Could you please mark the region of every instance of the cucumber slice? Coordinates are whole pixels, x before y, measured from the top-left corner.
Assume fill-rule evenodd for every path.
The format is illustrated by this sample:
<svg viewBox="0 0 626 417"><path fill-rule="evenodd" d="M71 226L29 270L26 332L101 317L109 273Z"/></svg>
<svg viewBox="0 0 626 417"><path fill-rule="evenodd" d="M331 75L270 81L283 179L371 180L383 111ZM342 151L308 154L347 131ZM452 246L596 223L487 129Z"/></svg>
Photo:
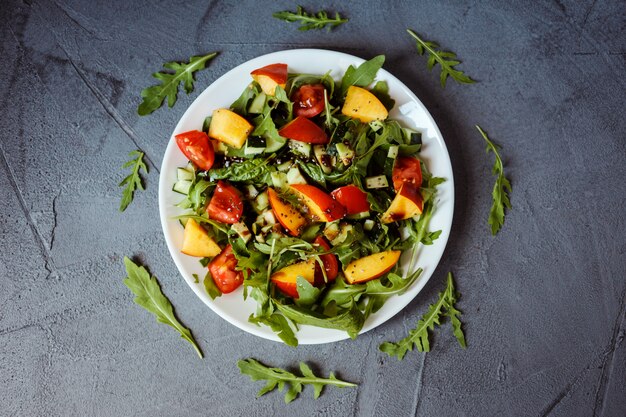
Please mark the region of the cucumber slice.
<svg viewBox="0 0 626 417"><path fill-rule="evenodd" d="M252 235L250 231L246 225L242 222L240 222L232 224L231 228L237 233L244 242L245 243L247 243L250 239Z"/></svg>
<svg viewBox="0 0 626 417"><path fill-rule="evenodd" d="M287 183L291 185L292 184L307 184L306 180L302 175L298 167L294 166L289 169L289 170L286 175L287 175Z"/></svg>
<svg viewBox="0 0 626 417"><path fill-rule="evenodd" d="M282 148L286 143L286 139L279 136L273 136L267 135L265 136L266 140L266 147L265 151L266 153L270 153L275 152Z"/></svg>
<svg viewBox="0 0 626 417"><path fill-rule="evenodd" d="M368 211L366 211L364 212L352 214L347 216L348 219L357 220L363 219L368 217L370 216L370 212Z"/></svg>
<svg viewBox="0 0 626 417"><path fill-rule="evenodd" d="M327 174L331 173L332 169L332 158L328 154L325 149L325 145L313 145L313 149L315 157L323 172Z"/></svg>
<svg viewBox="0 0 626 417"><path fill-rule="evenodd" d="M347 166L350 165L355 155L355 153L353 149L349 146L343 143L337 143L336 146L339 158L342 160L343 164Z"/></svg>
<svg viewBox="0 0 626 417"><path fill-rule="evenodd" d="M181 194L187 195L193 183L192 181L186 180L178 180L174 185L172 189L174 191Z"/></svg>
<svg viewBox="0 0 626 417"><path fill-rule="evenodd" d="M388 181L385 175L378 175L380 176L368 177L365 180L365 182L366 188L371 189L385 188L389 186Z"/></svg>
<svg viewBox="0 0 626 417"><path fill-rule="evenodd" d="M260 213L261 212L266 209L269 205L269 200L267 191L264 191L258 195L252 203L255 210Z"/></svg>
<svg viewBox="0 0 626 417"><path fill-rule="evenodd" d="M311 144L303 142L293 140L289 140L289 146L293 152L306 158L308 158L311 152Z"/></svg>
<svg viewBox="0 0 626 417"><path fill-rule="evenodd" d="M276 166L277 170L282 172L287 171L290 169L293 164L293 162L292 160L288 160L288 161L282 163Z"/></svg>
<svg viewBox="0 0 626 417"><path fill-rule="evenodd" d="M261 137L249 137L246 142L244 150L244 155L254 155L262 153L266 150L265 139Z"/></svg>
<svg viewBox="0 0 626 417"><path fill-rule="evenodd" d="M375 224L375 223L373 220L369 219L364 222L363 227L365 231L371 231L373 228Z"/></svg>
<svg viewBox="0 0 626 417"><path fill-rule="evenodd" d="M271 175L272 182L274 187L279 189L285 187L287 184L287 175L283 172L272 172Z"/></svg>
<svg viewBox="0 0 626 417"><path fill-rule="evenodd" d="M262 113L265 106L266 101L267 97L265 93L262 92L256 96L250 105L248 111L248 113L254 114L258 114Z"/></svg>
<svg viewBox="0 0 626 417"><path fill-rule="evenodd" d="M180 181L182 180L193 181L194 177L194 173L192 170L191 172L184 168L177 168L177 180Z"/></svg>
<svg viewBox="0 0 626 417"><path fill-rule="evenodd" d="M387 156L385 160L384 169L385 174L389 176L393 175L393 169L395 162L396 159L398 155L399 148L397 145L393 145L388 148L390 149L389 150Z"/></svg>

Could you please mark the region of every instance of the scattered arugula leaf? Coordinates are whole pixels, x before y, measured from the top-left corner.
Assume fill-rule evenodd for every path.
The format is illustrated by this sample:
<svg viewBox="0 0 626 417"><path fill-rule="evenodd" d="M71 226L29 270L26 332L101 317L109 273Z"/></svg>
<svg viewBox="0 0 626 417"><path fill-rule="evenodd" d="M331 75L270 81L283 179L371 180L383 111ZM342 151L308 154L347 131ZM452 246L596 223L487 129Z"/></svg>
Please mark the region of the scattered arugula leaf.
<svg viewBox="0 0 626 417"><path fill-rule="evenodd" d="M202 358L203 354L192 335L191 331L182 324L176 317L174 313L172 304L163 293L158 282L154 276L151 276L145 268L134 263L127 257L123 257L127 275L123 282L136 296L134 302L155 315L158 322L166 324L172 327L180 333L181 337L191 343L200 358Z"/></svg>
<svg viewBox="0 0 626 417"><path fill-rule="evenodd" d="M329 32L334 28L348 21L348 18L342 18L338 12L336 12L334 18L328 16L328 13L324 10L322 10L317 13L310 14L306 12L302 6L298 6L296 12L286 11L277 12L273 13L273 17L288 22L300 22L299 30L304 31L315 29L322 29L326 28Z"/></svg>
<svg viewBox="0 0 626 417"><path fill-rule="evenodd" d="M280 368L271 368L264 365L254 359L249 359L239 360L237 364L241 373L249 376L252 381L267 381L266 385L257 393L257 398L277 388L282 392L287 384L289 386L285 394L285 403L289 403L295 399L302 390L304 385L312 385L314 389L314 398L316 399L320 396L324 386L331 385L341 388L354 387L358 385L337 379L332 372L328 378L322 378L315 376L311 369L304 362L300 362L301 377Z"/></svg>
<svg viewBox="0 0 626 417"><path fill-rule="evenodd" d="M480 126L476 125L476 127L486 142L486 153L493 152L495 156L495 160L492 172L497 178L492 191L492 206L489 214L488 223L491 227L492 235L496 235L503 225L505 213L505 207L511 210L511 205L508 194L512 191L510 181L504 176L504 170L502 161L498 151L499 145L495 144L489 139L487 135Z"/></svg>
<svg viewBox="0 0 626 417"><path fill-rule="evenodd" d="M173 73L164 71L153 73L153 77L161 81L162 84L152 86L144 89L141 93L143 100L137 110L139 115L144 116L150 114L162 106L163 101L167 98L168 106L173 107L176 102L180 83L184 81L184 89L187 94L193 91L193 87L194 81L193 74L197 71L205 68L206 62L216 56L218 52L214 52L203 56L192 56L188 63L181 63L174 61L166 63L162 66L167 70L175 71Z"/></svg>
<svg viewBox="0 0 626 417"><path fill-rule="evenodd" d="M371 93L375 95L381 102L387 110L391 110L395 105L395 100L392 99L389 94L389 88L387 82L382 80L377 82L371 90Z"/></svg>
<svg viewBox="0 0 626 417"><path fill-rule="evenodd" d="M456 303L458 295L455 291L452 273L450 272L447 277L447 286L445 291L439 294L439 300L434 304L430 305L428 311L418 322L416 328L410 331L408 336L397 342L383 342L378 349L392 357L396 356L398 360L402 360L408 351L412 351L414 346L421 352L426 352L430 351L429 335L429 330L434 330L435 326L441 324L442 317L447 316L451 319L454 334L462 348L466 348L466 342L459 317L461 312L455 308L454 304Z"/></svg>
<svg viewBox="0 0 626 417"><path fill-rule="evenodd" d="M385 55L379 55L369 60L364 62L356 68L354 66L350 65L344 74L341 83L341 97L345 96L349 87L353 85L361 87L366 87L371 84L374 80L378 71L383 65L385 61Z"/></svg>
<svg viewBox="0 0 626 417"><path fill-rule="evenodd" d="M277 335L281 339L288 345L294 347L298 347L298 341L292 328L291 327L287 318L280 314L274 313L268 316L262 316L256 317L252 316L247 320L250 322L258 325L263 324L271 328Z"/></svg>
<svg viewBox="0 0 626 417"><path fill-rule="evenodd" d="M122 168L128 168L132 166L132 170L131 174L124 178L119 184L120 187L126 185L126 187L123 192L119 210L121 212L125 211L129 204L133 201L134 193L136 189L145 190L139 170L143 169L145 173L148 173L148 168L143 160L144 153L138 150L136 150L129 153L129 157L135 157L124 164Z"/></svg>
<svg viewBox="0 0 626 417"><path fill-rule="evenodd" d="M456 54L452 52L438 50L439 46L437 43L423 40L413 31L409 29L407 29L408 34L415 39L418 52L419 55L423 55L427 51L429 55L427 65L430 70L438 63L440 64L441 68L440 80L442 87L445 87L447 78L449 76L457 82L463 84L470 84L476 82L468 76L462 71L453 68L461 62L457 60Z"/></svg>
<svg viewBox="0 0 626 417"><path fill-rule="evenodd" d="M222 295L221 291L220 290L215 283L212 277L210 272L207 272L207 273L203 281L203 284L205 289L207 293L211 298L213 300Z"/></svg>

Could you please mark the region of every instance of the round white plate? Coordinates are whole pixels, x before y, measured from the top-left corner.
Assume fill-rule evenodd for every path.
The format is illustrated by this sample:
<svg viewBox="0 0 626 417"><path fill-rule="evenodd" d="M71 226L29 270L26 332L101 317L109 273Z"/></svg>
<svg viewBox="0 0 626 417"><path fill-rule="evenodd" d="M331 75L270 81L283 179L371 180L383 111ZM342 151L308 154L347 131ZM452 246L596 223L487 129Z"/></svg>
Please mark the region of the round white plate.
<svg viewBox="0 0 626 417"><path fill-rule="evenodd" d="M172 187L176 179L176 168L186 165L187 161L176 145L173 135L190 130L201 130L204 119L215 109L229 106L241 93L251 80L250 71L274 63L287 63L291 73L323 74L330 70L334 79L339 80L349 65L359 66L364 60L354 56L334 51L313 49L296 49L267 54L243 63L225 74L204 90L186 111L174 130L164 156L161 169L159 189L159 206L161 222L169 251L182 276L200 299L222 318L241 329L258 336L275 341L281 340L266 326L259 327L248 322L248 318L255 310L256 302L250 298L244 302L241 289L211 301L201 282L207 271L199 263L197 258L182 254L183 229L174 217L185 212L175 206L182 198L180 194L173 192ZM405 294L390 298L379 311L368 318L361 332L366 332L382 324L399 312L419 293L433 273L444 251L451 229L454 204L454 188L452 168L446 146L438 127L423 104L401 81L382 68L378 73L376 80L384 80L388 82L390 95L397 102L388 117L399 121L402 125L422 132L423 147L420 155L433 175L447 179L438 188L436 209L430 223L430 230L442 230L440 237L430 246L419 245L417 267L423 268L422 275ZM301 325L297 335L300 344L328 343L345 339L349 336L343 331ZM406 251L401 260L403 271L408 267L411 251ZM193 273L200 277L200 283L194 283Z"/></svg>

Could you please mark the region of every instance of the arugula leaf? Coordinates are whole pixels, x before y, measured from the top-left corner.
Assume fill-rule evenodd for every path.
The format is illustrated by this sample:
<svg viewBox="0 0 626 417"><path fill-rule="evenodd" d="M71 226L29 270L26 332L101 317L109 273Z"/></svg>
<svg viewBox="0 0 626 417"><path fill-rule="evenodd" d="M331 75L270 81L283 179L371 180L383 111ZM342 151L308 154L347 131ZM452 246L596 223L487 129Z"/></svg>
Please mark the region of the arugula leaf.
<svg viewBox="0 0 626 417"><path fill-rule="evenodd" d="M435 326L441 324L442 317L447 316L451 318L454 334L461 346L466 349L466 344L459 317L461 313L456 309L454 305L457 300L457 295L455 291L452 273L450 272L447 277L447 286L444 292L439 294L439 299L435 304L431 304L427 312L418 322L416 328L410 331L408 336L397 342L383 342L378 349L392 357L396 356L398 360L402 360L405 355L408 351L412 351L414 346L421 352L426 352L430 351L429 335L429 330L434 330Z"/></svg>
<svg viewBox="0 0 626 417"><path fill-rule="evenodd" d="M487 153L493 152L495 156L495 161L492 169L492 173L497 176L492 193L492 205L487 223L491 226L492 235L496 235L504 223L504 217L505 215L504 208L511 209L511 205L508 194L512 191L510 182L504 175L504 170L502 161L498 151L499 146L490 141L486 133L477 124L476 127L486 142L487 146L486 149Z"/></svg>
<svg viewBox="0 0 626 417"><path fill-rule="evenodd" d="M233 164L228 167L213 169L210 172L211 179L215 180L222 179L226 179L232 181L251 181L256 184L272 184L271 177L271 173L273 170L269 163L271 159L254 158Z"/></svg>
<svg viewBox="0 0 626 417"><path fill-rule="evenodd" d="M193 347L201 359L203 355L189 329L179 322L174 313L172 305L168 299L162 292L159 284L155 277L150 275L145 268L134 263L127 257L124 257L124 261L127 275L123 282L136 296L134 302L155 315L158 322L166 324L172 327L180 333L182 338L188 341Z"/></svg>
<svg viewBox="0 0 626 417"><path fill-rule="evenodd" d="M324 187L326 187L326 178L321 168L318 164L312 163L307 163L301 160L297 160L297 164L302 171L312 180Z"/></svg>
<svg viewBox="0 0 626 417"><path fill-rule="evenodd" d="M259 93L259 88L257 83L250 83L244 90L240 96L236 101L231 104L230 109L235 112L241 115L246 116L248 115L248 105L250 101Z"/></svg>
<svg viewBox="0 0 626 417"><path fill-rule="evenodd" d="M288 22L300 22L299 30L304 31L315 29L323 29L326 27L328 31L348 21L347 17L343 19L337 11L334 18L329 17L326 11L322 10L317 13L310 14L306 12L302 6L298 6L296 12L286 11L277 12L273 13L273 17Z"/></svg>
<svg viewBox="0 0 626 417"><path fill-rule="evenodd" d="M203 56L192 56L188 63L181 63L173 61L164 64L163 67L174 72L158 72L151 74L156 78L162 82L162 84L149 87L142 90L141 95L143 99L137 110L139 115L143 116L151 113L158 109L166 98L170 109L176 102L180 83L184 81L184 89L187 94L193 91L194 80L193 75L198 70L204 69L207 61L215 57L218 53L214 52Z"/></svg>
<svg viewBox="0 0 626 417"><path fill-rule="evenodd" d="M392 99L389 94L389 89L388 85L386 81L378 81L371 90L370 92L376 96L381 102L387 110L391 110L395 104L395 100Z"/></svg>
<svg viewBox="0 0 626 417"><path fill-rule="evenodd" d="M122 198L120 204L119 211L121 212L125 211L128 206L133 200L135 189L144 190L142 179L140 175L140 170L143 169L148 174L148 168L143 161L144 153L138 150L136 150L129 153L129 157L137 157L123 164L123 168L127 168L132 166L132 173L123 179L119 184L120 187L126 185L126 187L123 191Z"/></svg>
<svg viewBox="0 0 626 417"><path fill-rule="evenodd" d="M203 281L203 284L205 289L207 293L211 298L213 300L217 299L216 298L221 296L222 294L220 290L215 283L210 272L207 271L207 273Z"/></svg>
<svg viewBox="0 0 626 417"><path fill-rule="evenodd" d="M282 392L287 384L289 387L285 394L285 402L289 403L295 399L302 390L304 385L312 385L314 389L314 398L316 399L320 396L324 386L331 385L341 388L352 387L358 386L355 384L337 379L332 372L328 378L322 378L315 376L311 369L304 362L300 362L300 371L303 376L296 376L295 374L279 368L271 368L264 365L254 359L250 359L239 360L237 364L241 373L249 376L252 381L267 381L266 385L257 393L257 398L277 388Z"/></svg>
<svg viewBox="0 0 626 417"><path fill-rule="evenodd" d="M284 343L293 347L298 347L298 341L293 330L290 325L288 320L285 316L275 313L268 316L262 316L256 317L252 316L247 320L250 322L258 325L263 324L271 328Z"/></svg>
<svg viewBox="0 0 626 417"><path fill-rule="evenodd" d="M322 291L311 284L311 283L301 276L298 276L296 280L296 287L298 295L298 298L296 299L296 303L301 306L310 306L316 301Z"/></svg>
<svg viewBox="0 0 626 417"><path fill-rule="evenodd" d="M425 245L432 245L434 242L434 240L438 239L442 232L441 230L436 230L438 231L431 232L427 232L423 238L421 239L421 243Z"/></svg>
<svg viewBox="0 0 626 417"><path fill-rule="evenodd" d="M438 50L439 46L437 43L423 40L413 31L409 29L407 29L408 34L415 39L418 52L419 55L423 55L427 51L429 55L427 66L430 70L438 63L441 67L440 81L443 88L445 88L447 78L449 76L457 82L463 84L470 84L476 82L463 72L453 68L461 62L457 60L456 54L452 52Z"/></svg>
<svg viewBox="0 0 626 417"><path fill-rule="evenodd" d="M355 68L354 66L350 65L344 74L341 83L341 97L344 97L349 87L353 85L361 87L366 87L371 84L374 80L378 71L383 65L385 61L385 55L378 55L370 60L362 63L359 67Z"/></svg>
<svg viewBox="0 0 626 417"><path fill-rule="evenodd" d="M294 322L301 324L306 324L321 327L346 331L352 339L356 338L364 323L364 318L363 314L358 308L356 303L352 303L349 307L338 314L334 316L328 317L303 307L290 305L286 305L276 302L275 305L282 314Z"/></svg>

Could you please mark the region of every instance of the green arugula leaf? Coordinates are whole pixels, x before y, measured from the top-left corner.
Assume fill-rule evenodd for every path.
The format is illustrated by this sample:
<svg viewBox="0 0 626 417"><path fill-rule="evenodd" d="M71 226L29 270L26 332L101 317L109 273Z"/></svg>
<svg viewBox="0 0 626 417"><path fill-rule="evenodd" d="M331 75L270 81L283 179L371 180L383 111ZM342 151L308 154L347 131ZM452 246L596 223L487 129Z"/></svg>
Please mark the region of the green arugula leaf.
<svg viewBox="0 0 626 417"><path fill-rule="evenodd" d="M275 313L268 316L260 316L258 317L250 316L248 320L250 322L258 325L263 324L271 328L284 343L293 347L298 347L298 341L293 330L290 325L288 320L285 316Z"/></svg>
<svg viewBox="0 0 626 417"><path fill-rule="evenodd" d="M440 236L442 232L441 230L436 230L438 231L431 232L427 232L423 238L421 239L421 243L425 245L432 245L436 239Z"/></svg>
<svg viewBox="0 0 626 417"><path fill-rule="evenodd" d="M498 151L499 146L490 141L486 133L482 130L480 126L476 125L476 127L486 142L487 146L486 149L487 153L493 152L495 156L495 161L492 171L497 177L492 193L492 205L487 223L491 226L492 235L496 235L503 225L505 213L505 207L511 210L511 205L508 194L512 191L510 181L504 176L504 170L502 161Z"/></svg>
<svg viewBox="0 0 626 417"><path fill-rule="evenodd" d="M296 323L305 324L321 327L346 331L352 339L356 338L364 323L364 316L355 303L353 303L346 309L334 316L328 317L306 308L292 305L284 305L277 302L275 304L279 311L285 316Z"/></svg>
<svg viewBox="0 0 626 417"><path fill-rule="evenodd" d="M285 394L285 402L289 403L295 399L302 390L304 385L311 385L314 389L314 398L317 399L321 394L323 387L327 385L332 385L339 388L354 387L358 385L337 379L332 372L327 379L315 376L311 369L304 362L300 362L300 371L303 376L296 376L295 374L279 368L271 368L264 365L254 359L250 359L239 360L237 364L241 373L249 376L252 381L267 381L266 385L257 393L257 398L277 388L282 391L289 386Z"/></svg>
<svg viewBox="0 0 626 417"><path fill-rule="evenodd" d="M334 18L329 17L326 11L322 10L317 13L310 14L306 12L302 6L298 6L296 12L286 11L277 12L273 13L273 17L288 22L300 22L299 30L304 31L315 29L322 29L326 28L330 33L330 30L348 21L348 18L342 18L338 12L336 12Z"/></svg>
<svg viewBox="0 0 626 417"><path fill-rule="evenodd" d="M366 87L371 84L374 80L378 71L383 65L385 61L385 55L379 55L368 61L363 62L359 67L356 68L350 64L343 77L341 83L341 97L344 97L348 89L351 85L362 87Z"/></svg>
<svg viewBox="0 0 626 417"><path fill-rule="evenodd" d="M158 322L166 324L172 327L180 333L181 337L191 343L200 358L204 357L202 353L191 333L191 331L178 321L174 313L172 305L168 299L162 292L159 284L155 277L150 275L145 268L134 263L126 256L124 260L127 276L123 282L135 295L134 302L155 315Z"/></svg>
<svg viewBox="0 0 626 417"><path fill-rule="evenodd" d="M207 271L207 273L203 281L203 284L205 289L207 293L211 298L213 300L217 299L216 298L221 296L222 294L220 290L215 283L210 272Z"/></svg>
<svg viewBox="0 0 626 417"><path fill-rule="evenodd" d="M257 83L250 83L244 90L240 96L236 101L231 104L230 109L240 115L247 116L248 114L248 106L249 102L259 94L260 88Z"/></svg>
<svg viewBox="0 0 626 417"><path fill-rule="evenodd" d="M316 301L322 291L311 284L311 283L301 276L298 276L296 280L296 287L298 295L296 302L299 306L310 306Z"/></svg>
<svg viewBox="0 0 626 417"><path fill-rule="evenodd" d="M184 81L184 89L187 94L193 91L194 80L193 75L198 70L204 69L207 61L215 57L218 53L214 52L203 56L192 56L188 63L181 63L173 61L164 64L163 67L168 70L175 72L158 72L151 74L163 83L143 89L141 93L143 100L138 109L138 114L142 116L150 114L162 106L162 104L166 97L170 108L176 103L180 83Z"/></svg>
<svg viewBox="0 0 626 417"><path fill-rule="evenodd" d="M271 172L276 170L270 163L270 159L254 158L233 164L228 167L212 169L210 172L210 176L212 180L225 179L231 181L250 181L256 184L272 184L271 177Z"/></svg>
<svg viewBox="0 0 626 417"><path fill-rule="evenodd" d="M457 300L457 295L455 291L452 273L449 273L447 277L447 286L444 292L439 294L439 300L434 304L430 305L428 311L418 322L416 328L410 331L408 336L397 342L385 342L379 346L379 350L387 354L392 357L395 356L398 360L402 360L408 351L412 351L414 346L421 352L430 352L429 331L433 331L435 327L441 324L442 317L447 316L451 318L454 334L461 346L466 349L466 344L459 317L461 313L454 305Z"/></svg>
<svg viewBox="0 0 626 417"><path fill-rule="evenodd" d="M136 150L129 153L129 157L135 157L124 164L122 168L128 168L132 166L132 170L131 174L124 178L119 184L120 187L126 185L126 187L123 191L122 198L120 204L119 211L121 212L125 211L129 204L133 201L134 193L136 189L145 190L139 170L143 169L145 173L148 173L148 168L143 160L144 153L138 150Z"/></svg>
<svg viewBox="0 0 626 417"><path fill-rule="evenodd" d="M415 39L419 56L428 51L429 56L427 63L428 69L432 70L433 67L438 63L441 67L440 81L443 88L445 88L447 78L449 76L457 82L463 84L470 84L476 82L463 72L453 68L461 62L457 60L456 54L452 52L438 50L439 46L437 43L423 40L413 31L409 29L407 29L408 34Z"/></svg>
<svg viewBox="0 0 626 417"><path fill-rule="evenodd" d="M389 89L388 85L386 81L378 81L371 90L371 93L375 95L381 102L387 110L391 110L395 105L395 100L392 99L389 94Z"/></svg>

